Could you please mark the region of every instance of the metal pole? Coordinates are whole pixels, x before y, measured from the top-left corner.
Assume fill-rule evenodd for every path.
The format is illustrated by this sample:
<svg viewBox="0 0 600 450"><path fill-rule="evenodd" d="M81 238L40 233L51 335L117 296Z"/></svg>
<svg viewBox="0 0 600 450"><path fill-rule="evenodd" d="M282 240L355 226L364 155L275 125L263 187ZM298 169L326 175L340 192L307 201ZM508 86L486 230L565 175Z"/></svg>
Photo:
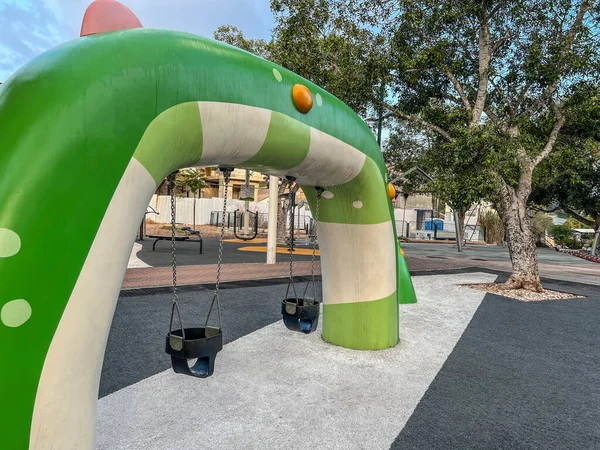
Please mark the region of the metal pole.
<svg viewBox="0 0 600 450"><path fill-rule="evenodd" d="M244 232L245 236L250 234L250 229L249 231L250 225L249 203L249 200L245 200L245 210L243 228L244 226ZM246 168L245 175L245 185L249 187L250 177L250 171Z"/></svg>
<svg viewBox="0 0 600 450"><path fill-rule="evenodd" d="M458 213L454 210L455 231L457 246L458 253L463 251L462 246L462 242L461 235L459 227Z"/></svg>
<svg viewBox="0 0 600 450"><path fill-rule="evenodd" d="M404 194L403 195L405 202L404 201L403 217L403 224L405 224L405 216L407 203L408 195ZM406 236L404 237L408 238L408 227L405 229L407 229ZM402 226L404 232L404 225L403 227Z"/></svg>
<svg viewBox="0 0 600 450"><path fill-rule="evenodd" d="M267 250L267 264L276 264L277 233L278 197L278 177L274 176L269 176L269 204L268 227Z"/></svg>
<svg viewBox="0 0 600 450"><path fill-rule="evenodd" d="M193 208L193 229L196 230L196 194L194 191Z"/></svg>

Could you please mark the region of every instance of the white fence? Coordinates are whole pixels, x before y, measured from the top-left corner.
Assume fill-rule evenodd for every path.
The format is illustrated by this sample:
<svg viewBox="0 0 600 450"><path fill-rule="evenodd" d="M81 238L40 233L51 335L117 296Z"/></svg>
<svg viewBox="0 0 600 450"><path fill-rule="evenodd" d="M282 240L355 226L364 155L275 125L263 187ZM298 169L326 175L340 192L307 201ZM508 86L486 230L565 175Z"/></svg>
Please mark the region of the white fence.
<svg viewBox="0 0 600 450"><path fill-rule="evenodd" d="M194 202L196 203L195 216L195 221L196 225L206 225L211 223L211 214L213 211L222 212L223 204L223 198L200 199L188 198L176 198L176 223L194 224ZM170 196L158 196L154 195L151 200L149 206L159 213L154 215L149 208L146 217L157 223L169 224L171 222L170 203ZM268 217L268 202L249 202L249 210L259 214L259 222L266 222ZM304 228L305 224L311 219L311 212L302 207L300 212L296 208L296 214L295 223L297 227ZM240 200L228 200L227 207L227 212L232 212L238 210L242 212L245 211L245 202Z"/></svg>
<svg viewBox="0 0 600 450"><path fill-rule="evenodd" d="M176 222L190 224L194 223L194 202L196 203L195 214L195 224L202 225L210 224L211 214L212 211L222 211L223 203L223 198L200 199L188 198L182 198L176 197ZM149 214L146 217L157 223L164 223L166 224L171 222L170 204L170 196L160 196L154 195L151 200L149 206L159 213L154 215L148 207ZM268 213L268 203L264 202L249 202L249 210L253 212L264 213ZM229 199L227 206L227 211L245 211L245 201Z"/></svg>

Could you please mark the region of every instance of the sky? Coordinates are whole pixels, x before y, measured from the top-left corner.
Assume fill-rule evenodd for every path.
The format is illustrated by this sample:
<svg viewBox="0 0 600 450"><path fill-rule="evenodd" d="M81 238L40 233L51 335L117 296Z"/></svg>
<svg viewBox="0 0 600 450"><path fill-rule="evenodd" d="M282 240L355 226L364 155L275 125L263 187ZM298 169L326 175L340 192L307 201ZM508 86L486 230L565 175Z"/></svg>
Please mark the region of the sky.
<svg viewBox="0 0 600 450"><path fill-rule="evenodd" d="M91 0L0 0L0 82L5 80L13 73L36 56L64 42L78 38L84 13ZM125 5L134 12L145 28L161 28L179 30L210 37L219 25L227 24L236 25L249 38L268 38L274 25L274 20L269 8L269 0L121 0Z"/></svg>

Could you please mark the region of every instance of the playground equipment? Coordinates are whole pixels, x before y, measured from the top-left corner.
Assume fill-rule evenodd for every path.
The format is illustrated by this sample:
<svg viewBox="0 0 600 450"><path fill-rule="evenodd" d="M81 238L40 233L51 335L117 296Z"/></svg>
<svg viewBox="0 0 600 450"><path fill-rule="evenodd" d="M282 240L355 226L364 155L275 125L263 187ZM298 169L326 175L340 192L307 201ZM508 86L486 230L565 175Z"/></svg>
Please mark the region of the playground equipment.
<svg viewBox="0 0 600 450"><path fill-rule="evenodd" d="M138 236L139 237L135 240L144 241L144 237L146 233L146 216L149 214L154 214L159 215L159 212L154 209L153 207L149 206L148 206L141 223ZM150 209L150 211L147 210Z"/></svg>
<svg viewBox="0 0 600 450"><path fill-rule="evenodd" d="M223 169L224 175L224 196L218 254L217 273L214 292L204 326L200 327L185 328L181 316L178 303L177 284L176 235L176 206L174 193L176 172L172 173L169 178L171 185L171 238L172 248L173 298L169 326L169 330L167 334L165 352L171 356L172 368L177 373L201 378L205 378L213 374L216 355L223 347L223 340L221 311L219 297L220 279L225 229L225 214L227 209L228 187L231 169ZM212 327L208 325L215 302L217 307L219 327ZM176 312L180 328L173 331L173 320ZM187 361L192 361L191 366Z"/></svg>
<svg viewBox="0 0 600 450"><path fill-rule="evenodd" d="M320 311L320 302L317 297L316 286L314 275L314 271L317 240L313 240L311 264L311 275L307 283L302 296L298 296L293 276L294 220L294 215L290 213L290 239L288 243L290 268L289 271L289 278L287 287L285 297L282 303L282 314L284 323L289 330L300 332L307 334L312 333L317 328ZM289 187L289 199L292 206L292 212L295 202L295 197L298 187L293 180L290 180ZM315 220L318 224L319 210L323 188L315 187L316 193L316 205ZM307 297L307 292L310 285L312 285L313 297ZM290 296L290 287L292 288L293 296Z"/></svg>
<svg viewBox="0 0 600 450"><path fill-rule="evenodd" d="M240 212L236 210L234 213L234 236L238 239L246 241L252 240L257 237L258 231L258 213L248 211L238 214ZM248 222L252 224L252 230L248 233L244 233L244 231L240 231L239 228L243 228L243 225L238 227L238 221L242 218L242 224L246 215L250 216Z"/></svg>
<svg viewBox="0 0 600 450"><path fill-rule="evenodd" d="M391 347L398 342L398 302L415 302L414 290L396 236L384 161L371 130L352 110L324 90L288 70L236 48L184 32L144 29L129 9L114 0L98 0L87 11L82 36L44 53L18 71L0 87L0 368L0 404L11 407L1 420L0 449L93 449L97 396L105 345L132 245L150 198L164 178L178 168L215 165L246 168L277 176L292 176L303 189L312 210L316 210L317 186L323 187L318 224L323 289L322 339L347 348L376 350ZM40 219L53 225L53 239L38 239Z"/></svg>

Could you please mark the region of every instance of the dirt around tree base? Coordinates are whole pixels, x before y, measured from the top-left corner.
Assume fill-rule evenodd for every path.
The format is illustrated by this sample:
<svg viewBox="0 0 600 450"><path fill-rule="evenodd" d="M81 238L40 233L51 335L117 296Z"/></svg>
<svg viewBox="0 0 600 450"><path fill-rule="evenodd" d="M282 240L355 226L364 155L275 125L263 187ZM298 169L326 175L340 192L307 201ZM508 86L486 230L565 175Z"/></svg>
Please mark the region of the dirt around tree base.
<svg viewBox="0 0 600 450"><path fill-rule="evenodd" d="M585 297L569 293L544 289L540 292L537 292L521 288L513 289L502 283L480 283L478 284L463 284L460 286L467 286L482 291L495 294L522 301L530 302L534 301L559 300Z"/></svg>

